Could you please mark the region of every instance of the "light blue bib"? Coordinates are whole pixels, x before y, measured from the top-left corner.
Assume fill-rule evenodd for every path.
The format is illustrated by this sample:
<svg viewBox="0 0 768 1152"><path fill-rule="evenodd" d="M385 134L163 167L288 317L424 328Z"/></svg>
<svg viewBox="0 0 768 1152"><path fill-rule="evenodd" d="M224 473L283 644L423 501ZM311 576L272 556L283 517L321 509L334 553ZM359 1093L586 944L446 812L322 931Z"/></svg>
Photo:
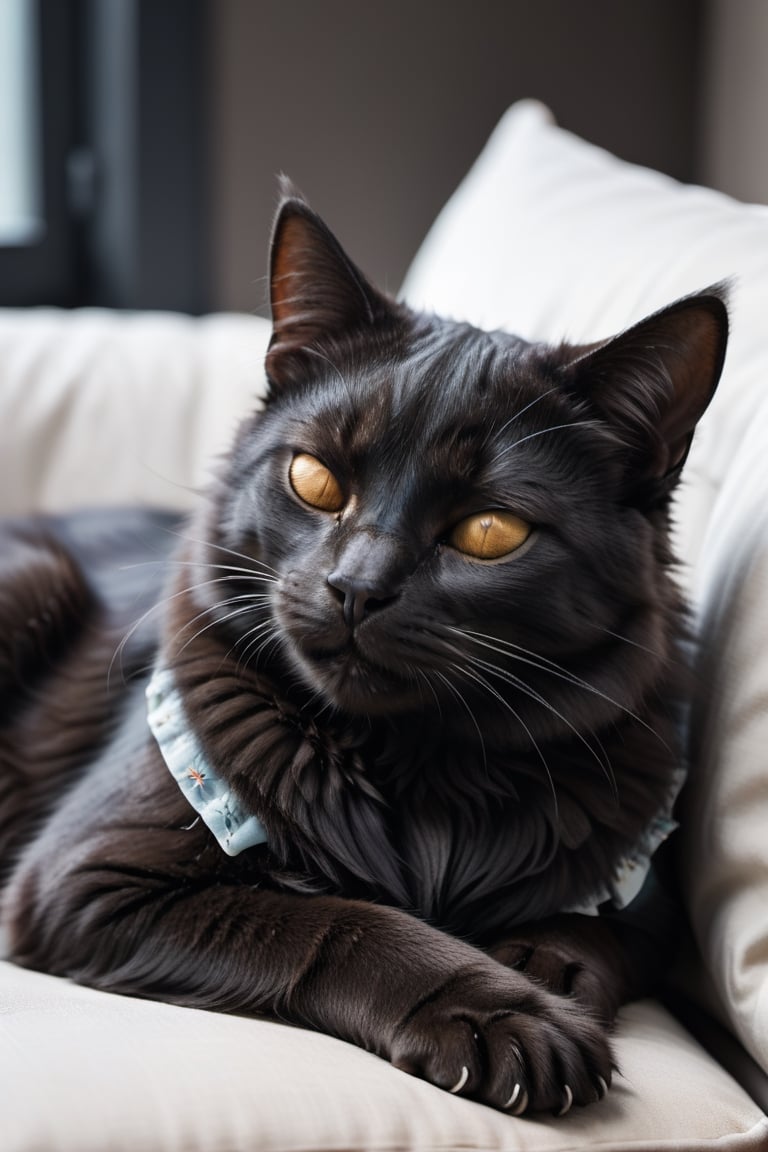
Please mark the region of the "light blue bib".
<svg viewBox="0 0 768 1152"><path fill-rule="evenodd" d="M156 740L165 763L188 801L214 835L225 853L233 857L248 848L267 842L267 832L257 817L246 812L226 782L213 770L187 721L180 693L169 669L157 667L146 690L149 726Z"/></svg>

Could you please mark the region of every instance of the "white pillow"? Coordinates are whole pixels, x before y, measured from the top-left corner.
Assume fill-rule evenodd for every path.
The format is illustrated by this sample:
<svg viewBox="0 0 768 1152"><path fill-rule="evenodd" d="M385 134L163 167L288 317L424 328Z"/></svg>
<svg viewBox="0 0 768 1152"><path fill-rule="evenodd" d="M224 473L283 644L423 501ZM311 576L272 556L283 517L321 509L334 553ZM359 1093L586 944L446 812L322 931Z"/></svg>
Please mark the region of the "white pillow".
<svg viewBox="0 0 768 1152"><path fill-rule="evenodd" d="M683 837L683 884L697 938L736 1032L768 1071L768 339L768 207L743 205L710 190L680 184L657 173L625 163L558 128L544 106L528 100L509 109L474 166L429 233L406 278L402 294L411 303L487 327L502 327L531 339L588 341L611 335L672 300L726 278L732 278L732 335L722 384L696 436L677 504L677 548L685 564L680 574L692 598L704 648L696 664L702 679L693 717L691 783L687 793Z"/></svg>
<svg viewBox="0 0 768 1152"><path fill-rule="evenodd" d="M271 327L266 320L226 313L197 319L169 313L130 313L96 309L0 310L0 429L4 430L0 455L0 514L66 510L71 507L136 503L185 509L194 506L197 490L209 477L213 456L226 448L238 421L264 387L263 362Z"/></svg>

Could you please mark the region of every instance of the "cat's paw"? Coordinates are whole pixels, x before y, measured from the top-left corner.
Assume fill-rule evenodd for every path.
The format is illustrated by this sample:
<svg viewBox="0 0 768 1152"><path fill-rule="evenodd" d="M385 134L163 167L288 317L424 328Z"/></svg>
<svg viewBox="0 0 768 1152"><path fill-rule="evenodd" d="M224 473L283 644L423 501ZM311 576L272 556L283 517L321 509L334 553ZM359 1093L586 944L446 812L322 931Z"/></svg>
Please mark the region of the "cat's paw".
<svg viewBox="0 0 768 1152"><path fill-rule="evenodd" d="M422 1077L452 1093L467 1096L514 1115L544 1111L563 1115L573 1105L585 1105L599 1100L607 1092L615 1065L606 1032L576 1004L561 1000L536 987L517 973L491 966L461 972L415 1006L397 1031L390 1058L396 1067Z"/></svg>
<svg viewBox="0 0 768 1152"><path fill-rule="evenodd" d="M596 917L573 914L565 914L523 927L489 950L495 960L522 973L554 993L571 998L582 1004L597 1018L605 1024L610 1024L627 994L625 966L619 943L608 924Z"/></svg>

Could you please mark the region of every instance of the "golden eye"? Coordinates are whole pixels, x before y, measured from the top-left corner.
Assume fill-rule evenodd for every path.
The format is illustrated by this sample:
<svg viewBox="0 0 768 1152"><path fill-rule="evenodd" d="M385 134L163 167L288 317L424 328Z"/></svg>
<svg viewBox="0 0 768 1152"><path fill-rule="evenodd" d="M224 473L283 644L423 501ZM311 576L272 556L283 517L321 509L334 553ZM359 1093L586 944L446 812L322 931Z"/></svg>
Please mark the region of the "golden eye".
<svg viewBox="0 0 768 1152"><path fill-rule="evenodd" d="M305 453L300 453L293 458L289 471L289 479L294 490L301 499L314 508L329 512L338 512L344 506L345 500L340 485L329 469L313 456Z"/></svg>
<svg viewBox="0 0 768 1152"><path fill-rule="evenodd" d="M531 533L531 525L512 514L498 511L489 511L468 517L454 528L449 538L449 543L460 552L477 559L490 560L508 555L521 546Z"/></svg>

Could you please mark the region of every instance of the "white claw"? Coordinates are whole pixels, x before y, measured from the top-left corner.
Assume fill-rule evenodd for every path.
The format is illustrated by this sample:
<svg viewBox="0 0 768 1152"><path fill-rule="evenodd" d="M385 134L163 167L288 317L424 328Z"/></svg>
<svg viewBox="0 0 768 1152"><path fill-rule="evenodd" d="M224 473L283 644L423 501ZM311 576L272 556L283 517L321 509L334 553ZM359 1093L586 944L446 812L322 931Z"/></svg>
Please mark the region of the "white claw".
<svg viewBox="0 0 768 1152"><path fill-rule="evenodd" d="M608 1086L604 1078L598 1075L597 1080L598 1084L601 1090L601 1094L600 1099L604 1098L607 1094L608 1090Z"/></svg>
<svg viewBox="0 0 768 1152"><path fill-rule="evenodd" d="M516 1083L510 1097L503 1106L504 1110L512 1108L519 1096L521 1091L521 1087L520 1083Z"/></svg>
<svg viewBox="0 0 768 1152"><path fill-rule="evenodd" d="M558 1117L561 1117L568 1113L573 1103L573 1096L572 1091L568 1085L564 1085L565 1098L565 1102L562 1108L557 1114Z"/></svg>
<svg viewBox="0 0 768 1152"><path fill-rule="evenodd" d="M527 1109L529 1100L527 1091L523 1089L517 1106L512 1109L511 1115L516 1116L522 1115Z"/></svg>
<svg viewBox="0 0 768 1152"><path fill-rule="evenodd" d="M455 1085L449 1090L451 1094L456 1094L460 1092L467 1082L469 1077L469 1071L467 1066L462 1066L461 1076Z"/></svg>

